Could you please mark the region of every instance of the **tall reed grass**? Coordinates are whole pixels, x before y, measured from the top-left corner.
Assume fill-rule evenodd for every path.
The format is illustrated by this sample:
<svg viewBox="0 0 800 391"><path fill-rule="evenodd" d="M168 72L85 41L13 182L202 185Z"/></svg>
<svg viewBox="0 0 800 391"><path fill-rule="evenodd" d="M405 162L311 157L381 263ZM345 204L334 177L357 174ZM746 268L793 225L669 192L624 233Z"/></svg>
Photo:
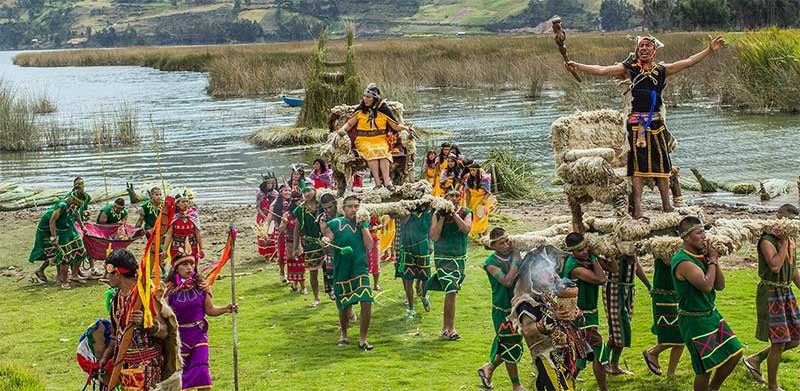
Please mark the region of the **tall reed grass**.
<svg viewBox="0 0 800 391"><path fill-rule="evenodd" d="M564 89L568 97L576 96L580 104L601 102L608 92L596 87L604 78L586 77L587 83L577 84L563 80L566 74L558 51L549 35L453 38L425 38L357 41L355 47L358 78L364 82L375 82L384 87L385 94L391 99L408 100L419 88L442 87L525 90L533 97L539 94L543 85L552 84ZM144 47L104 50L62 51L18 54L14 60L15 64L26 66L66 66L129 65L150 66L164 70L188 70L209 72L208 94L219 97L254 96L302 88L315 41L287 43L156 48ZM724 33L732 45L683 74L671 78L666 94L668 104L701 96L746 110L800 111L800 71L798 49L800 34L797 30L770 30L750 33ZM571 34L567 41L570 56L576 61L593 64L611 64L624 60L635 45L632 38L622 34ZM670 62L685 58L701 50L707 42L707 33L668 33L658 37L667 45L658 52L658 61ZM344 58L343 41L330 41L329 54Z"/></svg>
<svg viewBox="0 0 800 391"><path fill-rule="evenodd" d="M133 106L124 102L116 107L109 113L95 116L90 125L79 126L69 125L75 121L64 118L39 115L42 107L37 107L43 99L51 102L48 97L31 99L19 93L15 88L0 80L0 151L32 151L48 148L65 147L71 145L89 145L128 146L140 144L141 138L139 120L139 111Z"/></svg>

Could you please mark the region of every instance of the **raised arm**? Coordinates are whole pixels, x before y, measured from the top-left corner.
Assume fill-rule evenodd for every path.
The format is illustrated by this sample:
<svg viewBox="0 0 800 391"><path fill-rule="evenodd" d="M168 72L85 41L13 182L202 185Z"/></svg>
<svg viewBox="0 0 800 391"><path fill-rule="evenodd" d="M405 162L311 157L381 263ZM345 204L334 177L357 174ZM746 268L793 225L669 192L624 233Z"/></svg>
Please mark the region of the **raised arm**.
<svg viewBox="0 0 800 391"><path fill-rule="evenodd" d="M369 222L365 220L362 224L360 228L365 249L369 253L372 249L374 244L371 233L369 229Z"/></svg>
<svg viewBox="0 0 800 391"><path fill-rule="evenodd" d="M713 37L709 34L709 45L703 50L685 59L677 61L673 63L664 64L667 76L673 75L678 73L695 65L703 60L711 54L722 48L725 44L724 38L721 36Z"/></svg>
<svg viewBox="0 0 800 391"><path fill-rule="evenodd" d="M487 272L494 278L502 285L506 287L510 288L514 286L517 275L518 270L516 265L512 264L507 274L502 272L502 271L499 267L492 265L487 265L486 268Z"/></svg>
<svg viewBox="0 0 800 391"><path fill-rule="evenodd" d="M618 63L610 66L590 65L579 63L574 61L570 61L564 64L569 69L586 73L597 76L621 76L625 74L626 70L622 63Z"/></svg>

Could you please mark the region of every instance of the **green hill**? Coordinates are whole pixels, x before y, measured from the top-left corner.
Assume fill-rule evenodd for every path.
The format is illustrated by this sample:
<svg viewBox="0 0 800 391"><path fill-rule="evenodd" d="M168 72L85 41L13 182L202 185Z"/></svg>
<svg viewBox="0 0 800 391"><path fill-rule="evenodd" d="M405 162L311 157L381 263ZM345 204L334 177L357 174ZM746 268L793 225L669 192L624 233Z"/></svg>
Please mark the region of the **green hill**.
<svg viewBox="0 0 800 391"><path fill-rule="evenodd" d="M587 30L598 30L597 14L602 0L373 0L232 0L1 0L0 5L0 48L91 46L118 46L148 44L187 44L312 39L323 26L332 26L334 32L340 30L345 20L355 20L361 37L378 37L456 33L481 34L523 27L533 27L554 14L566 16L575 21L572 27Z"/></svg>

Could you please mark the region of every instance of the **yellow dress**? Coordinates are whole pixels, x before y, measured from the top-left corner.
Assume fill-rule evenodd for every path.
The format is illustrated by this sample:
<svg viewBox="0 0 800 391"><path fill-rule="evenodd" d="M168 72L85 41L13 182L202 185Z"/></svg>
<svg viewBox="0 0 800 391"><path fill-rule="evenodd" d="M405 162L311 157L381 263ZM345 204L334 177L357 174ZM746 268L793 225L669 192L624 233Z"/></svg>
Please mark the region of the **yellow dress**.
<svg viewBox="0 0 800 391"><path fill-rule="evenodd" d="M392 157L386 136L389 122L396 123L383 113L378 112L373 122L369 118L369 113L365 113L359 110L353 115L357 117L357 122L356 126L357 132L357 136L355 142L355 146L361 157L367 161L385 159L392 161Z"/></svg>
<svg viewBox="0 0 800 391"><path fill-rule="evenodd" d="M467 205L473 212L473 219L470 231L470 234L476 235L480 235L486 232L489 226L489 216L497 208L497 202L495 197L491 194L480 188L476 189L469 188L467 191Z"/></svg>
<svg viewBox="0 0 800 391"><path fill-rule="evenodd" d="M445 188L442 188L440 183L441 177L441 173L447 169L448 165L447 160L439 163L435 170L435 176L433 180L433 195L443 197L445 192ZM427 171L426 174L427 176Z"/></svg>

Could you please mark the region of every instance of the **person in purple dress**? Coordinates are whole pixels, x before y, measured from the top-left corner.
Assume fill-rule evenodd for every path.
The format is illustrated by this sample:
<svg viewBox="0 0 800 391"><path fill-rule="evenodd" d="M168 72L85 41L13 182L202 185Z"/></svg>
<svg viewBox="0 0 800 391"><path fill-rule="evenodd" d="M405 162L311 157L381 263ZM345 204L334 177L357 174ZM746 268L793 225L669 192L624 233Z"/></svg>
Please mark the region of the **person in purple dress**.
<svg viewBox="0 0 800 391"><path fill-rule="evenodd" d="M238 306L232 304L222 307L218 307L213 305L210 289L203 276L197 269L197 259L191 254L181 253L173 259L171 270L167 277L166 288L166 294L168 303L175 313L179 326L178 330L181 342L181 353L184 363L182 378L182 389L201 390L211 390L212 384L209 363L208 328L206 316L217 316L238 311Z"/></svg>

